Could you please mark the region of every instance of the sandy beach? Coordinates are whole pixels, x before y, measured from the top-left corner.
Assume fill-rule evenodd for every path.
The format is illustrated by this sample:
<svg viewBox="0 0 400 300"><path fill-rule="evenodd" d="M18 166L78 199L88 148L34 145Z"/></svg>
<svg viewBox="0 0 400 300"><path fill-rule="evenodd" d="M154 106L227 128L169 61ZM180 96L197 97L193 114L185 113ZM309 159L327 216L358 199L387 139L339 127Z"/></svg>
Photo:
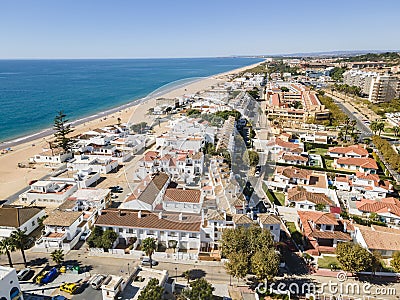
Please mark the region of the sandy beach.
<svg viewBox="0 0 400 300"><path fill-rule="evenodd" d="M155 107L156 98L162 97L169 98L173 98L191 94L208 89L223 81L225 76L231 74L239 73L253 66L260 64L262 62L255 64L212 76L204 79L199 80L166 92L154 95L156 97L146 98L138 104L138 101L134 101L105 112L88 117L74 123L74 135L82 133L96 128L103 127L117 123L117 118L121 119L122 123L133 123L146 122L151 124L155 117L146 113L150 108ZM28 139L21 139L12 143L8 143L6 147L11 147L13 150L0 156L0 200L5 199L17 192L26 187L31 180L36 180L50 173L51 169L37 163L34 168L19 168L17 163L27 163L30 157L42 152L42 149L48 147L48 141L52 141L51 129L48 129ZM4 143L1 148L5 148Z"/></svg>

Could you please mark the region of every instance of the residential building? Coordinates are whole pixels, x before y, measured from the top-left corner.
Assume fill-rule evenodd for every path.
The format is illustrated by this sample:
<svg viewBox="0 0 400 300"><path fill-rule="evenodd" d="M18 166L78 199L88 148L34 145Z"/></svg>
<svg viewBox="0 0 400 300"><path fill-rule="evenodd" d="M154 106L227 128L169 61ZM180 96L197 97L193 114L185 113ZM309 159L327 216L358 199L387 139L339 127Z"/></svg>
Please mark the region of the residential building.
<svg viewBox="0 0 400 300"><path fill-rule="evenodd" d="M111 229L118 233L119 238L118 243L128 245L132 238L136 238L136 243L140 244L145 238L149 237L156 238L159 243L168 248L172 240L178 249L193 250L194 254L198 253L200 246L200 235L202 219L199 215L176 213L171 213L161 212L157 213L139 210L140 211L106 209L102 211L97 220L95 226L105 229Z"/></svg>
<svg viewBox="0 0 400 300"><path fill-rule="evenodd" d="M391 258L395 252L400 251L400 230L398 229L391 228L374 225L370 227L359 225L355 225L355 233L354 237L355 241L365 248L371 252L378 252L384 258Z"/></svg>
<svg viewBox="0 0 400 300"><path fill-rule="evenodd" d="M394 75L384 74L385 75L380 75L376 77L376 78L372 80L371 87L369 95L369 101L376 103L383 102L387 102L400 97L400 78Z"/></svg>
<svg viewBox="0 0 400 300"><path fill-rule="evenodd" d="M358 172L370 174L376 174L378 170L378 167L376 161L372 158L367 157L369 158L361 157L363 158L345 157L341 157L343 158L335 158L333 163L332 166L336 169L340 169Z"/></svg>
<svg viewBox="0 0 400 300"><path fill-rule="evenodd" d="M37 163L42 163L52 165L60 164L66 161L71 158L72 158L72 152L66 152L61 148L53 148L51 149L43 149L43 152L40 153L31 158L30 157L30 161Z"/></svg>
<svg viewBox="0 0 400 300"><path fill-rule="evenodd" d="M16 271L14 268L10 268L5 266L0 266L0 299L5 300L24 300L23 296L17 275Z"/></svg>
<svg viewBox="0 0 400 300"><path fill-rule="evenodd" d="M10 237L11 233L19 229L23 231L28 235L34 231L39 225L39 220L45 215L45 211L40 207L6 206L2 206L0 209L0 239Z"/></svg>
<svg viewBox="0 0 400 300"><path fill-rule="evenodd" d="M347 230L347 222L336 218L334 214L324 212L310 211L298 211L298 225L304 236L308 248L310 248L307 252L313 255L318 255L321 253L334 253L336 247L339 242L347 242L353 240Z"/></svg>
<svg viewBox="0 0 400 300"><path fill-rule="evenodd" d="M318 132L312 131L314 132L308 132L300 134L299 137L300 141L304 142L322 144L328 144L328 133L326 132Z"/></svg>
<svg viewBox="0 0 400 300"><path fill-rule="evenodd" d="M67 163L67 169L80 171L81 170L86 170L90 169L95 172L102 174L106 174L112 171L118 167L118 161L114 159L105 157L101 158L90 157L84 154L79 155L75 155L75 157Z"/></svg>
<svg viewBox="0 0 400 300"><path fill-rule="evenodd" d="M309 210L330 211L330 207L336 207L336 203L332 200L324 193L316 193L310 192L300 186L296 186L289 189L287 193L286 202L287 206L293 207L299 210Z"/></svg>
<svg viewBox="0 0 400 300"><path fill-rule="evenodd" d="M204 198L200 190L188 189L181 189L172 187L168 187L165 192L162 202L162 210L170 212L178 212L189 213L200 214Z"/></svg>
<svg viewBox="0 0 400 300"><path fill-rule="evenodd" d="M161 204L166 190L170 182L170 176L163 172L162 172L149 175L143 180L140 183L133 191L124 201L120 206L121 209L142 210L150 211L154 211L157 205Z"/></svg>
<svg viewBox="0 0 400 300"><path fill-rule="evenodd" d="M356 70L352 69L343 73L343 83L348 85L351 86L355 86L360 88L361 89L361 93L365 95L369 95L371 87L372 81L379 75L375 72L367 72L360 70Z"/></svg>
<svg viewBox="0 0 400 300"><path fill-rule="evenodd" d="M334 185L337 189L345 191L357 191L361 193L365 198L372 199L379 199L387 197L387 193L393 192L393 185L387 180L381 180L377 174L369 174L358 172L354 175L336 175Z"/></svg>
<svg viewBox="0 0 400 300"><path fill-rule="evenodd" d="M369 155L368 151L366 150L366 146L357 144L358 145L354 145L342 147L332 147L328 149L327 154L328 155L333 158L340 158L344 157L349 158L367 158Z"/></svg>
<svg viewBox="0 0 400 300"><path fill-rule="evenodd" d="M400 226L400 200L392 197L388 197L390 198L385 198L373 200L369 199L362 199L356 202L356 207L359 213L354 212L361 215L369 216L373 213L379 217L379 220L391 225Z"/></svg>
<svg viewBox="0 0 400 300"><path fill-rule="evenodd" d="M76 244L79 240L80 234L83 232L81 227L85 224L84 219L84 213L81 211L67 211L55 210L48 214L50 215L42 222L45 226L43 235L36 242L36 248L49 248L62 249L68 251L72 249Z"/></svg>
<svg viewBox="0 0 400 300"><path fill-rule="evenodd" d="M51 180L47 180L43 181L38 181L32 184L29 190L19 195L19 200L23 203L31 205L32 204L48 207L55 207L60 205L76 191L78 187L76 183L69 181L67 182Z"/></svg>

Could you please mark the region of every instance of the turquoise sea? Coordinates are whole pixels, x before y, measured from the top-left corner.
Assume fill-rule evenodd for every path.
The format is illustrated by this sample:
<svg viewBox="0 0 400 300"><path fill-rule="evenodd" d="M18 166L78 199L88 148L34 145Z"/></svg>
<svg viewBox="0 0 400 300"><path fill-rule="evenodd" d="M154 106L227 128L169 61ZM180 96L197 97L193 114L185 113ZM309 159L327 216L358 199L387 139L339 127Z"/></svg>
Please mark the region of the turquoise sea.
<svg viewBox="0 0 400 300"><path fill-rule="evenodd" d="M43 130L51 126L56 112L62 110L66 113L71 121L103 111L144 97L155 90L168 84L172 85L177 81L188 80L212 75L259 62L258 58L195 58L191 59L127 59L89 60L0 60L0 142L9 140Z"/></svg>

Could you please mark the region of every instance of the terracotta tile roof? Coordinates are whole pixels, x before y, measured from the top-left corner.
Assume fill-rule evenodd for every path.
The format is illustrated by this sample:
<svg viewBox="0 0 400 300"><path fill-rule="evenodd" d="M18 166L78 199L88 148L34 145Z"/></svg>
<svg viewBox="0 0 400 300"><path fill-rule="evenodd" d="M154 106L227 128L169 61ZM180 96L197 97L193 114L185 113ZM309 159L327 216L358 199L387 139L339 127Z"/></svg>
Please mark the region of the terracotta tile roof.
<svg viewBox="0 0 400 300"><path fill-rule="evenodd" d="M389 213L389 212L398 216L400 216L400 202L398 199L392 198L384 198L380 200L375 200L363 199L360 201L356 203L356 205L357 209L363 212L385 213Z"/></svg>
<svg viewBox="0 0 400 300"><path fill-rule="evenodd" d="M200 203L201 197L201 191L199 190L188 189L184 190L184 189L171 188L167 188L165 193L164 196L164 201L182 202L193 203Z"/></svg>
<svg viewBox="0 0 400 300"><path fill-rule="evenodd" d="M145 212L140 212L141 216L139 218L139 212L123 210L114 210L108 209L102 211L101 215L99 215L95 223L98 226L113 226L133 228L143 228L150 229L169 230L199 232L201 225L201 216L195 215L183 215L181 220L179 220L179 214L175 213L162 213L161 219L157 213Z"/></svg>
<svg viewBox="0 0 400 300"><path fill-rule="evenodd" d="M311 236L315 238L328 239L335 239L347 241L351 241L352 239L348 233L346 233L339 231L322 231L314 230L311 235Z"/></svg>
<svg viewBox="0 0 400 300"><path fill-rule="evenodd" d="M334 206L333 202L329 197L322 193L313 193L308 191L303 188L297 186L288 190L288 200L289 202L293 201L297 202L302 201L309 201L314 203L315 204L321 204L325 205Z"/></svg>
<svg viewBox="0 0 400 300"><path fill-rule="evenodd" d="M299 211L297 212L299 216L302 220L304 220L311 221L316 224L339 225L338 224L338 222L334 215L330 213L325 212L313 211Z"/></svg>
<svg viewBox="0 0 400 300"><path fill-rule="evenodd" d="M124 202L127 202L137 200L144 202L148 204L153 204L158 195L162 189L167 183L170 176L165 173L161 172L152 175L148 175L135 189L132 193Z"/></svg>
<svg viewBox="0 0 400 300"><path fill-rule="evenodd" d="M352 165L370 169L376 169L377 171L378 167L376 161L372 158L356 158L348 157L344 157L342 158L338 158L337 160L337 164L350 165Z"/></svg>
<svg viewBox="0 0 400 300"><path fill-rule="evenodd" d="M279 138L276 138L275 140L275 144L281 147L290 149L294 149L299 148L299 145L295 143L290 142L286 142Z"/></svg>
<svg viewBox="0 0 400 300"><path fill-rule="evenodd" d="M278 216L270 214L258 214L259 222L260 220L261 224L267 225L271 224L280 224L281 222L280 218Z"/></svg>
<svg viewBox="0 0 400 300"><path fill-rule="evenodd" d="M207 213L206 218L208 220L222 221L225 220L224 214L223 213L216 210L209 209Z"/></svg>
<svg viewBox="0 0 400 300"><path fill-rule="evenodd" d="M282 174L288 178L295 178L306 179L313 173L312 170L302 169L291 166L287 167L284 167L281 172Z"/></svg>
<svg viewBox="0 0 400 300"><path fill-rule="evenodd" d="M244 214L234 214L232 217L234 223L238 225L253 224L254 222L251 218Z"/></svg>
<svg viewBox="0 0 400 300"><path fill-rule="evenodd" d="M328 153L347 154L352 152L362 156L368 157L368 152L363 146L356 144L358 145L353 145L345 147L332 147L328 149Z"/></svg>
<svg viewBox="0 0 400 300"><path fill-rule="evenodd" d="M335 180L335 181L340 182L349 182L350 179L346 176L344 175L336 175Z"/></svg>
<svg viewBox="0 0 400 300"><path fill-rule="evenodd" d="M49 215L43 222L44 225L54 226L65 227L71 226L80 216L82 216L83 212L66 211L54 210Z"/></svg>
<svg viewBox="0 0 400 300"><path fill-rule="evenodd" d="M288 161L298 161L307 162L308 160L308 158L300 155L293 155L285 153L282 157L283 160Z"/></svg>
<svg viewBox="0 0 400 300"><path fill-rule="evenodd" d="M360 232L364 240L367 245L368 249L373 250L383 250L396 251L400 251L400 230L394 229L390 230L386 229L383 229L379 226L375 226L371 228L366 226L356 225L356 227Z"/></svg>
<svg viewBox="0 0 400 300"><path fill-rule="evenodd" d="M0 226L17 228L21 226L42 211L42 208L36 207L0 207Z"/></svg>

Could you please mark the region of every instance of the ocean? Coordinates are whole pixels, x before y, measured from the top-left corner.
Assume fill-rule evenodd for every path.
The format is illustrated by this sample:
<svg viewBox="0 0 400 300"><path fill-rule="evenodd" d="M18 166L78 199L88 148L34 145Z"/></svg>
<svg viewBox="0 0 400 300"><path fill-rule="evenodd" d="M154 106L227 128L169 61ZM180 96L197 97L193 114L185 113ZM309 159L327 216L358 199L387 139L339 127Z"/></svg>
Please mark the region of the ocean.
<svg viewBox="0 0 400 300"><path fill-rule="evenodd" d="M262 60L255 58L190 58L186 59L123 59L61 60L0 60L0 143L37 132L52 126L54 117L58 111L63 110L71 121L94 114L144 97L156 90L165 86L169 87L187 80L209 76L259 62Z"/></svg>

